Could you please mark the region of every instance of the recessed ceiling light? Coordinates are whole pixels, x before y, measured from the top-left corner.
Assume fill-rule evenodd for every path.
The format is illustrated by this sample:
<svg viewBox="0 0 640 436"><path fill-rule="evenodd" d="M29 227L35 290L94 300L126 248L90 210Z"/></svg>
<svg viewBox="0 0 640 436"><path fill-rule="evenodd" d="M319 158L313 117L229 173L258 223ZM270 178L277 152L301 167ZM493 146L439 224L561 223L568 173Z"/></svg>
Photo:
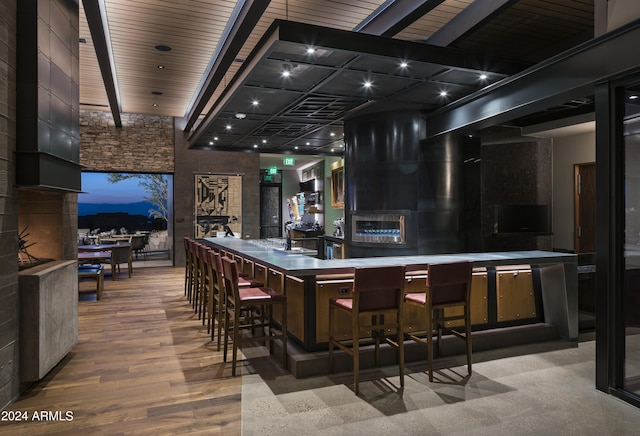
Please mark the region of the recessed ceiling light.
<svg viewBox="0 0 640 436"><path fill-rule="evenodd" d="M157 68L159 69L163 69L166 67L163 65L157 65Z"/></svg>
<svg viewBox="0 0 640 436"><path fill-rule="evenodd" d="M400 67L402 68L406 68L408 67L408 63L404 61L400 63Z"/></svg>
<svg viewBox="0 0 640 436"><path fill-rule="evenodd" d="M335 135L334 131L333 133L332 131L330 134L331 137L334 137Z"/></svg>
<svg viewBox="0 0 640 436"><path fill-rule="evenodd" d="M267 140L266 139L262 139L262 143L265 144L267 143Z"/></svg>
<svg viewBox="0 0 640 436"><path fill-rule="evenodd" d="M156 107L159 105L157 103L153 103L153 106Z"/></svg>
<svg viewBox="0 0 640 436"><path fill-rule="evenodd" d="M253 144L253 148L258 148L258 145L257 144Z"/></svg>
<svg viewBox="0 0 640 436"><path fill-rule="evenodd" d="M160 51L167 52L172 50L172 48L166 45L157 45L156 44L155 49Z"/></svg>
<svg viewBox="0 0 640 436"><path fill-rule="evenodd" d="M365 81L363 85L364 85L365 88L370 88L372 86L372 82L368 81Z"/></svg>
<svg viewBox="0 0 640 436"><path fill-rule="evenodd" d="M310 146L310 142L306 142L305 144L306 146Z"/></svg>
<svg viewBox="0 0 640 436"><path fill-rule="evenodd" d="M259 101L257 100L253 100L252 103L253 106L257 106L259 105Z"/></svg>
<svg viewBox="0 0 640 436"><path fill-rule="evenodd" d="M300 148L297 146L295 146L294 149L297 150Z"/></svg>
<svg viewBox="0 0 640 436"><path fill-rule="evenodd" d="M215 140L213 141L217 141L218 139L218 138L216 135L213 139Z"/></svg>
<svg viewBox="0 0 640 436"><path fill-rule="evenodd" d="M283 70L282 72L282 76L286 78L287 77L289 77L291 73L290 72L289 70Z"/></svg>
<svg viewBox="0 0 640 436"><path fill-rule="evenodd" d="M329 150L332 152L334 152L334 149Z"/></svg>
<svg viewBox="0 0 640 436"><path fill-rule="evenodd" d="M630 96L629 97L630 100L638 99L640 97L637 95L632 95Z"/></svg>
<svg viewBox="0 0 640 436"><path fill-rule="evenodd" d="M480 80L486 80L488 78L487 74L482 74L479 76Z"/></svg>
<svg viewBox="0 0 640 436"><path fill-rule="evenodd" d="M232 128L232 127L229 123L227 126L226 124L226 128L227 130L231 130Z"/></svg>
<svg viewBox="0 0 640 436"><path fill-rule="evenodd" d="M236 118L241 120L246 118L246 114L242 113L236 113L235 115L235 119Z"/></svg>
<svg viewBox="0 0 640 436"><path fill-rule="evenodd" d="M444 97L448 95L447 91L443 91L445 90L441 91L439 95L443 97Z"/></svg>
<svg viewBox="0 0 640 436"><path fill-rule="evenodd" d="M307 47L306 52L308 54L314 54L316 50L314 47Z"/></svg>
<svg viewBox="0 0 640 436"><path fill-rule="evenodd" d="M213 141L209 141L209 145L213 145L215 143Z"/></svg>

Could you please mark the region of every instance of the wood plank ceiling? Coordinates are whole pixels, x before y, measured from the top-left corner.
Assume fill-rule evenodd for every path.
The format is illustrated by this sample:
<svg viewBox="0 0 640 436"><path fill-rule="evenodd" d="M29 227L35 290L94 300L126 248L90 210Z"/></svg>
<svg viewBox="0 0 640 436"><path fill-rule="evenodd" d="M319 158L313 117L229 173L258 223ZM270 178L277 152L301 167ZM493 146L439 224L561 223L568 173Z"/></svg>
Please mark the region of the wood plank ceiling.
<svg viewBox="0 0 640 436"><path fill-rule="evenodd" d="M184 117L188 115L214 55L222 43L228 23L233 20L237 1L230 0L103 0L122 112ZM448 45L473 52L488 52L504 57L536 62L578 43L590 39L593 33L593 0L489 0L493 3L503 4L502 8L478 21L475 26ZM431 4L431 9L393 36L398 39L425 42L467 8L487 0L425 0L421 1L349 0L271 0L268 5L204 108L202 116L208 112L275 19L287 20L351 31L379 12L383 18L387 6ZM81 109L110 111L109 103L96 56L92 38L81 3L80 39L80 97ZM158 46L171 47L169 51L158 50Z"/></svg>

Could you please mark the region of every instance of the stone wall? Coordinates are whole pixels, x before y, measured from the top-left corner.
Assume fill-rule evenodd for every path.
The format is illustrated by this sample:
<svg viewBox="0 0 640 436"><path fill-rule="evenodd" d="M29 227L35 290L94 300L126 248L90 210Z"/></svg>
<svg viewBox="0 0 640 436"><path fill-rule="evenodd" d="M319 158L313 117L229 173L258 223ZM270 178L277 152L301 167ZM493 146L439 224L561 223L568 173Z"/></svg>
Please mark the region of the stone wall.
<svg viewBox="0 0 640 436"><path fill-rule="evenodd" d="M174 122L172 117L125 113L121 113L122 127L116 129L111 112L91 111L82 110L80 114L80 162L87 170L121 172L174 173Z"/></svg>
<svg viewBox="0 0 640 436"><path fill-rule="evenodd" d="M16 96L17 0L0 1L0 248L0 322L0 409L3 409L19 395L19 374L18 319L19 315L18 284L18 264L17 260L18 242L17 220L18 202L18 193L15 184L16 114Z"/></svg>

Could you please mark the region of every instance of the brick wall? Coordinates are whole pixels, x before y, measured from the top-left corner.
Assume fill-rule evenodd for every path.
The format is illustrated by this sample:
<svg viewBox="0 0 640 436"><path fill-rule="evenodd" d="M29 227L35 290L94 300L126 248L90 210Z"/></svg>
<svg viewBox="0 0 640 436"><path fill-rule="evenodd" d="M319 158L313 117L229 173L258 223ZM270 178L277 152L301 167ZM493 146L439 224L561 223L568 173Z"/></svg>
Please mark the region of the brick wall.
<svg viewBox="0 0 640 436"><path fill-rule="evenodd" d="M18 195L15 183L16 113L16 70L17 24L16 20L17 0L0 1L0 248L0 321L0 409L3 409L19 395L19 385L18 362L19 357L18 340L18 272L17 251L18 243L17 220L17 201Z"/></svg>
<svg viewBox="0 0 640 436"><path fill-rule="evenodd" d="M93 111L82 110L80 114L80 162L87 170L124 172L174 173L174 122L172 117L125 113L121 113L122 127L116 129L111 112Z"/></svg>

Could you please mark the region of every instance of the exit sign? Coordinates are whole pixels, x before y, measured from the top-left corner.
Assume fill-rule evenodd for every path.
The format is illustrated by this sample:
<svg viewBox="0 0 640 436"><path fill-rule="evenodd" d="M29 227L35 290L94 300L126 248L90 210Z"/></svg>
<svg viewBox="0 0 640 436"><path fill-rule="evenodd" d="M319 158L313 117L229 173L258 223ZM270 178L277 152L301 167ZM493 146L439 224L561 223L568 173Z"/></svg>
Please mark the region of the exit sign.
<svg viewBox="0 0 640 436"><path fill-rule="evenodd" d="M277 175L278 173L278 168L276 167L272 167L268 169L268 174L271 175Z"/></svg>
<svg viewBox="0 0 640 436"><path fill-rule="evenodd" d="M290 157L287 157L283 158L283 165L288 166L294 166L295 164L295 158Z"/></svg>

